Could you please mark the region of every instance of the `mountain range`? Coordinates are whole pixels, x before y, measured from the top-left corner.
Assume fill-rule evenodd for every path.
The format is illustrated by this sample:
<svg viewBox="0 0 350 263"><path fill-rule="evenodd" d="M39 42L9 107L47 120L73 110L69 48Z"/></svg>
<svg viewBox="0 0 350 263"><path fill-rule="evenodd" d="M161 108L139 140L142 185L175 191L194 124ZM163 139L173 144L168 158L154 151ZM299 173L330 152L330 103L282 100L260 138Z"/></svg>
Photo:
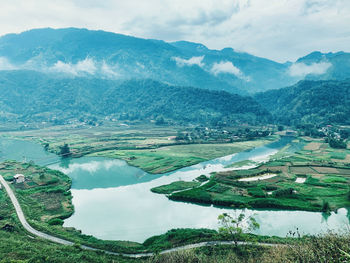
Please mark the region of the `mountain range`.
<svg viewBox="0 0 350 263"><path fill-rule="evenodd" d="M171 85L180 86L188 86L207 89L222 90L243 95L285 87L304 79L343 79L350 75L350 54L342 52L324 54L316 51L294 62L280 63L229 48L225 48L221 50L212 50L201 44L182 41L169 43L161 40L145 39L107 32L73 28L57 29L44 28L46 29L34 29L18 34L10 34L0 37L0 70L10 70L21 69L39 71L48 74L61 75L65 77L84 77L120 80L151 79Z"/></svg>
<svg viewBox="0 0 350 263"><path fill-rule="evenodd" d="M287 124L306 123L329 123L350 124L349 94L350 54L345 52L329 53L314 52L293 62L280 63L227 48L220 50L212 50L201 44L182 41L168 43L160 40L144 39L108 32L74 28L58 29L45 28L32 30L17 34L10 34L0 37L0 122L15 121L19 122L44 121L63 123L72 119L99 119L110 118L134 120L159 120L180 123L228 124L232 125L246 123L257 124L274 122Z"/></svg>

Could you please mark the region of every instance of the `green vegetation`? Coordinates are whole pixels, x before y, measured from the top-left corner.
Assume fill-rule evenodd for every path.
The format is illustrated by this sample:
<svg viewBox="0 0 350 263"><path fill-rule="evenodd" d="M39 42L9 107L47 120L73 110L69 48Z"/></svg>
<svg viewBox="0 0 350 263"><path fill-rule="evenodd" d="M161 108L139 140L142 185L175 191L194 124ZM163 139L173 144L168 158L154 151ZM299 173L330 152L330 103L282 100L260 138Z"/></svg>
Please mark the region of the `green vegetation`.
<svg viewBox="0 0 350 263"><path fill-rule="evenodd" d="M220 227L219 228L219 234L225 237L228 237L234 241L236 248L238 245L238 241L248 241L247 237L250 236L245 234L257 229L260 227L256 220L253 216L246 216L244 212L241 212L239 215L233 216L226 213L223 214L218 217Z"/></svg>
<svg viewBox="0 0 350 263"><path fill-rule="evenodd" d="M29 262L44 263L48 262L63 263L85 263L87 262L92 263L99 262L103 263L118 262L142 262L142 260L128 259L99 252L89 251L83 250L75 246L65 246L52 243L27 235L25 231L16 225L12 231L0 229L0 263L19 262Z"/></svg>
<svg viewBox="0 0 350 263"><path fill-rule="evenodd" d="M330 147L338 149L346 149L347 147L347 145L345 141L341 139L328 138L330 139L328 139L329 145Z"/></svg>
<svg viewBox="0 0 350 263"><path fill-rule="evenodd" d="M218 240L219 238L217 231L213 230L205 229L175 229L168 231L164 234L158 236L154 236L146 240L143 244L147 247L154 251L158 251L175 247L181 246L192 243L197 243L208 240Z"/></svg>
<svg viewBox="0 0 350 263"><path fill-rule="evenodd" d="M272 113L276 122L280 124L294 125L301 124L315 124L319 125L336 124L344 125L346 124L350 124L350 109L348 106L350 103L350 80L342 81L328 80L326 81L301 81L293 86L277 90L273 90L262 93L256 94L255 98L261 105ZM317 130L312 134L318 134Z"/></svg>
<svg viewBox="0 0 350 263"><path fill-rule="evenodd" d="M233 142L230 142L234 133L234 129L231 133L223 134L208 128L208 132L197 137L193 137L191 141L187 140L175 140L179 130L184 127L171 127L167 126L157 127L150 125L118 126L114 125L108 126L96 127L89 129L84 127L80 128L75 128L64 126L39 130L15 132L8 133L7 136L34 141L40 143L50 151L60 155L62 147L67 144L71 157L94 156L123 159L131 165L138 167L150 173L164 173L192 165L204 161L250 149L277 140L279 137L275 135L246 141L241 141L246 139L244 133L240 134L242 137Z"/></svg>
<svg viewBox="0 0 350 263"><path fill-rule="evenodd" d="M90 156L99 156L122 159L127 161L130 164L151 173L164 173L212 159L250 149L271 142L269 139L263 139L250 141L221 144L196 144L176 145L172 145L155 149L133 150L114 150L104 151L88 155Z"/></svg>
<svg viewBox="0 0 350 263"><path fill-rule="evenodd" d="M270 247L264 247L253 245L233 247L231 246L220 246L199 248L191 250L177 252L169 254L155 256L147 261L149 262L165 263L180 262L218 263L251 263L255 262L268 263L313 263L315 262L326 263L330 262L339 263L349 262L350 244L350 233L340 234L329 233L324 235L312 236L300 239L298 238L293 245Z"/></svg>
<svg viewBox="0 0 350 263"><path fill-rule="evenodd" d="M72 154L68 145L68 144L65 143L63 146L60 146L60 150L59 155L63 157L67 157L71 155ZM45 146L49 144L45 144L44 147L46 150L50 147L49 146Z"/></svg>
<svg viewBox="0 0 350 263"><path fill-rule="evenodd" d="M122 241L110 241L100 240L91 236L83 235L79 231L72 228L66 228L62 227L62 220L73 213L73 207L71 201L71 195L69 190L71 181L68 177L62 173L34 165L10 161L0 164L0 173L4 175L7 180L12 181L14 173L23 173L26 179L24 183L12 184L12 187L20 203L27 220L34 228L44 232L73 242L77 244L81 244L110 251L129 253L135 253L149 251L158 251L161 249L170 248L181 245L209 240L217 240L220 238L215 230L183 229L172 230L162 235L150 238L142 244L134 242ZM23 240L31 240L25 231L21 226L17 218L14 214L14 210L6 194L0 189L0 239L4 237L9 238L9 242L13 245ZM20 251L11 255L13 259L30 258L36 258L25 251ZM30 246L35 252L45 242L33 237L34 242ZM84 255L97 255L99 254L79 250L77 254L84 258ZM62 246L62 254L72 252L75 248L66 248ZM47 249L57 246L48 242ZM1 244L0 251L8 247ZM46 254L38 253L40 259ZM51 259L51 252L46 255ZM47 252L45 245L42 251ZM19 247L25 247L26 243L24 243ZM53 179L56 179L53 184Z"/></svg>
<svg viewBox="0 0 350 263"><path fill-rule="evenodd" d="M197 181L202 183L207 181L210 179L208 177L204 175L201 175L197 177L196 180Z"/></svg>
<svg viewBox="0 0 350 263"><path fill-rule="evenodd" d="M170 194L176 191L186 190L187 189L196 187L200 185L200 183L199 182L191 181L193 182L177 181L175 182L173 182L167 185L164 185L157 187L151 189L152 192L160 194Z"/></svg>
<svg viewBox="0 0 350 263"><path fill-rule="evenodd" d="M244 161L240 161L227 166L227 168L233 167L235 168L239 168L244 166L248 166L256 164L254 161L248 160L242 160Z"/></svg>
<svg viewBox="0 0 350 263"><path fill-rule="evenodd" d="M179 86L173 86L151 80L136 80L118 81L95 78L93 79L81 77L73 78L57 78L43 73L17 70L19 71L0 71L0 100L4 102L0 107L0 111L5 111L0 121L12 121L32 123L44 121L53 124L65 124L73 122L85 123L91 125L101 125L105 119L113 119L144 122L153 121L160 125L178 123L217 124L219 121L232 126L241 123L265 123L271 115L252 98L226 92Z"/></svg>
<svg viewBox="0 0 350 263"><path fill-rule="evenodd" d="M305 147L294 155L265 163L256 168L247 170L237 170L215 173L211 176L210 181L202 186L174 193L168 196L171 200L186 201L234 207L272 208L315 211L322 211L326 212L350 205L348 194L349 193L348 186L350 182L350 167L348 162L344 162L347 157L348 152L330 148L324 143L320 143L317 141L310 141L305 144ZM275 176L261 180L240 181L240 179L245 178L268 175L271 174ZM337 160L333 157L343 156L345 158ZM315 150L308 150L313 147ZM335 160L339 161L337 164Z"/></svg>

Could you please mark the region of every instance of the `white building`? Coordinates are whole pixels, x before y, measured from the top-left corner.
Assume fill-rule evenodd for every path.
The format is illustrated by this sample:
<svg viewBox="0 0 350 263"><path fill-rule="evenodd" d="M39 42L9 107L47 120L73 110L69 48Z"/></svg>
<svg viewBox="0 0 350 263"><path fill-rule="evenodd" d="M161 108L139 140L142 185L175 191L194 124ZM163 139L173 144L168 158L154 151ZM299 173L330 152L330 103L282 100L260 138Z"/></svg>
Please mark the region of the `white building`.
<svg viewBox="0 0 350 263"><path fill-rule="evenodd" d="M25 180L25 176L22 174L16 174L14 177L15 182L18 183L23 183Z"/></svg>

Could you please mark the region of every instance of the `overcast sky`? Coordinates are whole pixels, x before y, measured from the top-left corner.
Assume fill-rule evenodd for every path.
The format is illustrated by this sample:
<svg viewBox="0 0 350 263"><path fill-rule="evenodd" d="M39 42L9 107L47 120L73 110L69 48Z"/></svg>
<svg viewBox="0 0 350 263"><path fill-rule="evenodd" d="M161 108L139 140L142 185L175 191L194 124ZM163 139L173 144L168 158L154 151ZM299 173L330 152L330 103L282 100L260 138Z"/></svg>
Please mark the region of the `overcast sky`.
<svg viewBox="0 0 350 263"><path fill-rule="evenodd" d="M202 43L213 49L220 49L227 47L283 62L287 60L292 61L313 51L318 50L323 52L350 51L350 0L0 0L0 34L21 32L33 28L51 27L55 28L66 27L82 27L92 29L99 29L146 38L154 38L168 41L185 40Z"/></svg>

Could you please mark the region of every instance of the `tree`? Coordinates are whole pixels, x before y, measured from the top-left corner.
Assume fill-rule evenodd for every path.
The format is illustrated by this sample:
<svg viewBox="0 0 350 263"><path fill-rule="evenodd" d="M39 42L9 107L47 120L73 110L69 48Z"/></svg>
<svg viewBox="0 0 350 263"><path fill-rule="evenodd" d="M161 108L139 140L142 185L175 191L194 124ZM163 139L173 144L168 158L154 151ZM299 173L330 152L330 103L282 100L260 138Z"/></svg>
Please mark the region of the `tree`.
<svg viewBox="0 0 350 263"><path fill-rule="evenodd" d="M341 149L345 149L347 148L347 144L343 140L339 139L334 139L336 138L329 137L328 140L329 146L333 148Z"/></svg>
<svg viewBox="0 0 350 263"><path fill-rule="evenodd" d="M161 125L165 124L165 121L163 117L161 116L157 116L156 120L155 121L156 126L157 125Z"/></svg>
<svg viewBox="0 0 350 263"><path fill-rule="evenodd" d="M330 213L331 208L329 202L324 200L323 201L322 208L322 212L326 213Z"/></svg>
<svg viewBox="0 0 350 263"><path fill-rule="evenodd" d="M45 151L48 151L49 149L49 143L45 143L44 146Z"/></svg>
<svg viewBox="0 0 350 263"><path fill-rule="evenodd" d="M69 147L68 144L65 143L63 146L60 146L60 156L65 157L67 157L71 155L71 152Z"/></svg>
<svg viewBox="0 0 350 263"><path fill-rule="evenodd" d="M238 215L233 216L226 213L224 213L218 216L219 224L220 225L219 230L219 234L234 241L237 247L239 241L247 241L247 236L246 234L251 232L259 228L260 226L252 215L247 217L243 211Z"/></svg>

